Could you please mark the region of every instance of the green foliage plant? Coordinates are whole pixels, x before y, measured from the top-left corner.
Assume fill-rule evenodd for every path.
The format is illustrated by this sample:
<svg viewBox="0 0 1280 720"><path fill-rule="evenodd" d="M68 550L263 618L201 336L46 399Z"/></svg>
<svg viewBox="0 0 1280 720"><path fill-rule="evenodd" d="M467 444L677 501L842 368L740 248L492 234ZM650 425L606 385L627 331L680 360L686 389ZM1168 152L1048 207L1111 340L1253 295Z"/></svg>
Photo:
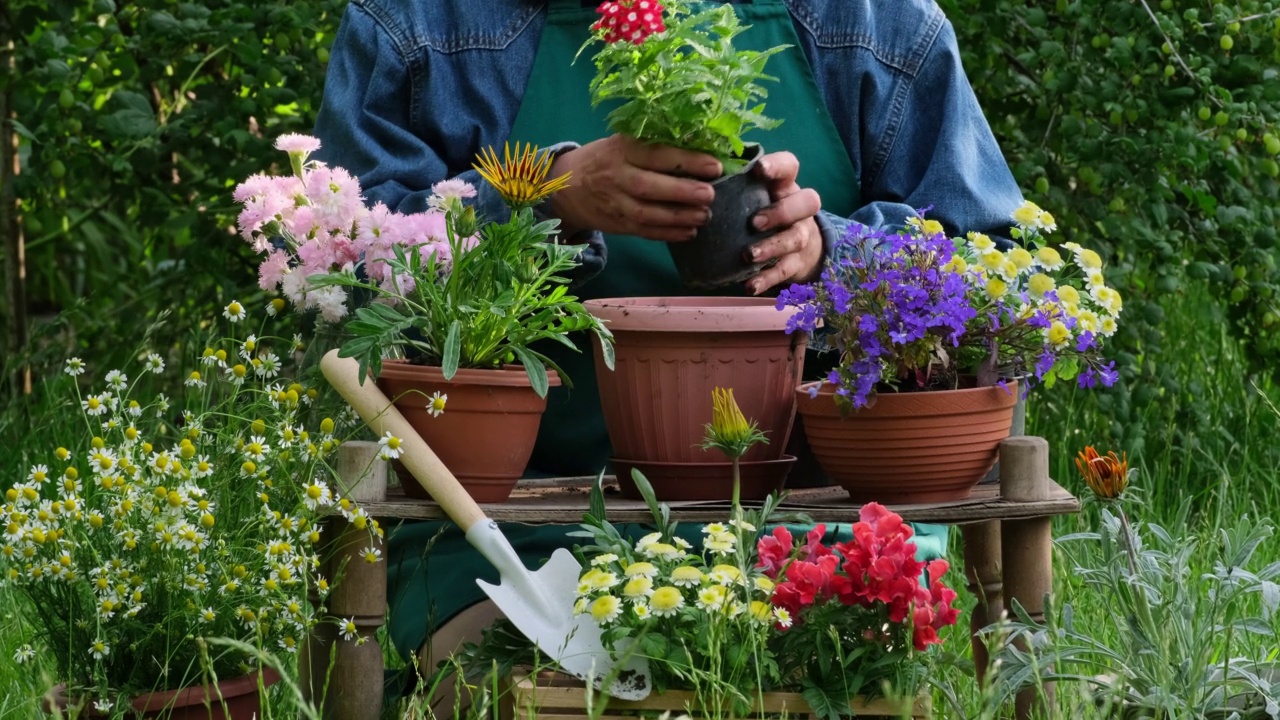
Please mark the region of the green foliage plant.
<svg viewBox="0 0 1280 720"><path fill-rule="evenodd" d="M1066 548L1084 542L1096 549L1096 562L1077 563L1071 571L1108 612L1098 613L1089 627L1075 623L1073 606L1067 602L1044 622L1035 621L1015 605L1015 618L999 629L1023 644L1006 643L999 651L998 693L1006 700L1023 687L1052 682L1085 684L1088 695L1107 717L1117 713L1160 719L1187 718L1274 717L1280 708L1276 685L1280 672L1274 651L1276 634L1280 627L1280 561L1262 565L1256 556L1258 548L1271 538L1273 530L1269 522L1251 520L1247 515L1218 530L1209 568L1197 565L1198 543L1155 523L1132 523L1125 506L1137 504L1127 477L1123 462L1114 457L1080 456L1101 474L1082 467L1087 483L1102 506L1098 531L1067 535L1057 541ZM1191 505L1185 502L1169 527L1185 528ZM1255 639L1272 652L1245 653Z"/></svg>
<svg viewBox="0 0 1280 720"><path fill-rule="evenodd" d="M790 46L777 46L764 51L738 50L732 41L749 27L742 25L731 5L725 4L694 12L684 0L671 0L664 5L652 0L624 0L602 3L592 39L583 46L602 45L594 59L597 73L590 86L593 105L616 104L607 115L610 129L649 143L659 143L707 153L721 160L725 174L732 174L746 163L737 158L744 152L743 134L754 128L771 129L780 123L763 115L767 92L760 82L776 79L763 73L768 58ZM627 24L627 17L634 14L641 16Z"/></svg>
<svg viewBox="0 0 1280 720"><path fill-rule="evenodd" d="M319 623L332 621L308 601L308 588L326 598L331 580L318 574L322 519L341 515L355 527L381 535L378 525L332 487L325 458L338 446L341 427L327 417L305 427L315 395L281 376L281 361L272 348L286 349L291 342L269 336L267 323L250 333L245 307L233 301L223 311L238 331L214 341L182 375L184 393L172 398L135 393L145 377L171 372L160 354L149 353L136 369L110 371L90 389L81 387L85 365L78 357L67 362L76 421L44 440L45 449L5 493L1 507L0 584L20 599L22 637L13 659L23 665L40 655L53 658L58 678L67 683L71 702L119 710L136 694L203 684L210 675L224 679L241 675L257 664L256 653L292 656ZM334 619L343 638L355 639L355 625L348 619ZM205 639L224 638L245 644L209 650ZM363 561L380 562L372 540Z"/></svg>
<svg viewBox="0 0 1280 720"><path fill-rule="evenodd" d="M393 212L380 204L371 209L363 205L358 181L343 170L307 160L320 141L306 136L283 136L277 146L289 153L293 176L278 178L256 175L243 182L236 194L244 205L239 227L246 239L266 254L260 272L264 289L278 289L301 310L318 309L323 320L340 325L350 338L341 345L340 356L358 358L362 374L380 374L383 358L401 356L414 363L440 366L447 380L461 368L489 369L519 362L540 397L549 389L548 366L569 383L555 363L533 346L547 340L578 349L568 335L590 330L600 341L608 367L613 368L611 333L568 292L568 276L584 247L556 242L558 220L537 220L532 207L568 181L567 176L547 180L551 157L530 146L506 151L501 162L494 153L481 154L479 170L507 202L511 213L505 222L484 220L463 199L475 196L475 188L461 179L436 183L427 211L408 216Z"/></svg>

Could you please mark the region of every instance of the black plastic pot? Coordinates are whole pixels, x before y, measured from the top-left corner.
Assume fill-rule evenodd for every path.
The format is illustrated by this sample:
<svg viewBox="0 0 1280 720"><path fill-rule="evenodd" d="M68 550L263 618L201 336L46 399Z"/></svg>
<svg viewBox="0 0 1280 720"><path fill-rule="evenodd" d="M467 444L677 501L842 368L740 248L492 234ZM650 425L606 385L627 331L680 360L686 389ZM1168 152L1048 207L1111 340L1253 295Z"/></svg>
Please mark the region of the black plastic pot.
<svg viewBox="0 0 1280 720"><path fill-rule="evenodd" d="M717 288L743 281L759 272L765 265L748 261L745 253L751 245L774 234L777 230L757 231L752 227L751 220L757 212L771 203L767 182L753 175L753 171L763 153L761 145L751 144L744 149L743 158L749 162L740 172L722 177L712 183L715 189L715 198L711 206L711 218L691 241L667 243L682 282L690 288Z"/></svg>

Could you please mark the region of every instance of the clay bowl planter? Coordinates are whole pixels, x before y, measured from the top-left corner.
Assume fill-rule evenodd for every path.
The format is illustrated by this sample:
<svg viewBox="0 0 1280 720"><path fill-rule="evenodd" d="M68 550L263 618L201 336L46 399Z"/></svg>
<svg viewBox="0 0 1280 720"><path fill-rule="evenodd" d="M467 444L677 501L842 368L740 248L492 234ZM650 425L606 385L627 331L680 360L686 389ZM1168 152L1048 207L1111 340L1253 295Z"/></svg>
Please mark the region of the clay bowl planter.
<svg viewBox="0 0 1280 720"><path fill-rule="evenodd" d="M805 338L802 333L785 334L787 313L777 311L771 298L663 297L590 300L584 303L590 313L604 321L615 337L615 371L605 367L600 347L594 347L598 387L613 456L634 463L722 463L727 459L718 452L701 449L705 427L711 420L713 388L731 388L745 417L756 422L769 440L749 450L743 462L778 460L785 451L795 412L794 389L802 377Z"/></svg>
<svg viewBox="0 0 1280 720"><path fill-rule="evenodd" d="M376 383L475 500L482 503L500 503L507 499L525 470L533 449L547 401L534 392L524 368L517 366L501 369L459 369L451 380L445 380L440 367L415 365L402 360L386 360ZM407 496L428 500L428 495L400 463L394 464ZM437 418L428 411L429 399L437 392L448 396L445 411ZM561 384L558 375L548 370L548 382L552 387Z"/></svg>
<svg viewBox="0 0 1280 720"><path fill-rule="evenodd" d="M722 500L733 496L732 462L706 463L672 463L636 462L614 458L611 462L623 497L635 500L644 499L631 476L632 469L638 469L653 488L656 497L666 501L693 501ZM786 479L796 460L795 456L785 455L781 459L741 463L739 468L740 488L740 499L746 501L761 501L785 486Z"/></svg>
<svg viewBox="0 0 1280 720"><path fill-rule="evenodd" d="M711 217L691 241L667 243L682 283L696 289L722 287L743 281L759 272L764 265L748 261L744 253L749 246L774 234L776 230L759 232L751 224L751 219L757 212L771 203L767 182L755 176L753 171L763 153L761 146L754 144L746 147L742 157L749 162L740 172L720 177L711 183L715 189L715 199L710 207Z"/></svg>
<svg viewBox="0 0 1280 720"><path fill-rule="evenodd" d="M280 680L279 674L271 668L264 668L260 672L223 680L213 684L182 689L147 693L134 698L129 702L133 712L128 718L163 718L167 720L254 720L262 717L262 705L258 682L260 673L263 689L269 688ZM64 716L70 705L65 685L57 685L45 698L45 711L52 715ZM84 718L111 718L111 713L101 713L94 709L92 702L88 702L80 711L78 716Z"/></svg>
<svg viewBox="0 0 1280 720"><path fill-rule="evenodd" d="M878 393L871 405L842 417L834 399L834 386L827 383L806 383L794 392L808 441L822 469L849 492L853 502L912 503L944 502L966 498L996 461L999 442L1009 436L1018 389L1013 381L1006 389L996 386L967 389L901 393ZM819 387L816 396L810 398L810 387Z"/></svg>

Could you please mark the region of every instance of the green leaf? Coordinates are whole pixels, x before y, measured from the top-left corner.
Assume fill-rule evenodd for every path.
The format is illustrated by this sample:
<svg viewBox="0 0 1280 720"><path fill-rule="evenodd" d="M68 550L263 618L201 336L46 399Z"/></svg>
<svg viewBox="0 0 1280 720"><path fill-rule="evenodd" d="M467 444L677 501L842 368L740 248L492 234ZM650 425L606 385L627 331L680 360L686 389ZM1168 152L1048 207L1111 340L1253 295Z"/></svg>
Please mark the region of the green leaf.
<svg viewBox="0 0 1280 720"><path fill-rule="evenodd" d="M537 355L523 346L511 346L511 349L523 364L533 389L538 396L545 398L549 389L549 382L545 365Z"/></svg>
<svg viewBox="0 0 1280 720"><path fill-rule="evenodd" d="M458 370L461 345L461 321L455 319L451 324L447 335L441 362L443 375L446 380L451 379Z"/></svg>

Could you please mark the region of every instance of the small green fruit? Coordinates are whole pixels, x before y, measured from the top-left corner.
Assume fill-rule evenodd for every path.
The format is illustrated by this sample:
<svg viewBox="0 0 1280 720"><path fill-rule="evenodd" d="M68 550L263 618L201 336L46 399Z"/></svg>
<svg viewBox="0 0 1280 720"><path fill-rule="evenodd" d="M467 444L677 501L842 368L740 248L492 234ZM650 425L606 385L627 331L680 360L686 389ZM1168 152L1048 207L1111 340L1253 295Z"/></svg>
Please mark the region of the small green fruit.
<svg viewBox="0 0 1280 720"><path fill-rule="evenodd" d="M1248 137L1248 132L1243 128L1238 128L1235 134L1236 139L1239 141L1245 141Z"/></svg>
<svg viewBox="0 0 1280 720"><path fill-rule="evenodd" d="M1167 77L1172 77L1176 72L1176 68L1172 65L1165 65L1163 69L1164 75Z"/></svg>
<svg viewBox="0 0 1280 720"><path fill-rule="evenodd" d="M1044 195L1048 193L1050 186L1049 181L1043 176L1036 179L1035 184L1035 190L1038 195Z"/></svg>
<svg viewBox="0 0 1280 720"><path fill-rule="evenodd" d="M1226 28L1229 33L1235 34L1239 32L1241 28L1240 22L1236 21L1237 22L1232 22L1227 25Z"/></svg>
<svg viewBox="0 0 1280 720"><path fill-rule="evenodd" d="M1214 121L1216 125L1220 127L1225 125L1229 122L1230 118L1228 114L1224 111L1218 111L1214 117Z"/></svg>
<svg viewBox="0 0 1280 720"><path fill-rule="evenodd" d="M1198 111L1198 116L1201 121L1207 121L1211 118L1212 113L1209 107L1203 105Z"/></svg>
<svg viewBox="0 0 1280 720"><path fill-rule="evenodd" d="M1234 42L1233 38L1228 35L1223 35L1220 39L1219 43L1221 48L1225 51L1229 51L1233 48Z"/></svg>
<svg viewBox="0 0 1280 720"><path fill-rule="evenodd" d="M68 109L74 106L75 102L75 97L70 89L65 88L59 93L58 104L62 109Z"/></svg>
<svg viewBox="0 0 1280 720"><path fill-rule="evenodd" d="M1262 138L1267 152L1272 155L1276 155L1280 154L1280 139L1271 134L1267 134Z"/></svg>
<svg viewBox="0 0 1280 720"><path fill-rule="evenodd" d="M55 159L50 162L49 167L50 175L56 179L60 179L64 177L66 173L66 168L64 164L61 160Z"/></svg>
<svg viewBox="0 0 1280 720"><path fill-rule="evenodd" d="M329 49L322 47L317 50L317 58L320 63L325 64L329 63Z"/></svg>

